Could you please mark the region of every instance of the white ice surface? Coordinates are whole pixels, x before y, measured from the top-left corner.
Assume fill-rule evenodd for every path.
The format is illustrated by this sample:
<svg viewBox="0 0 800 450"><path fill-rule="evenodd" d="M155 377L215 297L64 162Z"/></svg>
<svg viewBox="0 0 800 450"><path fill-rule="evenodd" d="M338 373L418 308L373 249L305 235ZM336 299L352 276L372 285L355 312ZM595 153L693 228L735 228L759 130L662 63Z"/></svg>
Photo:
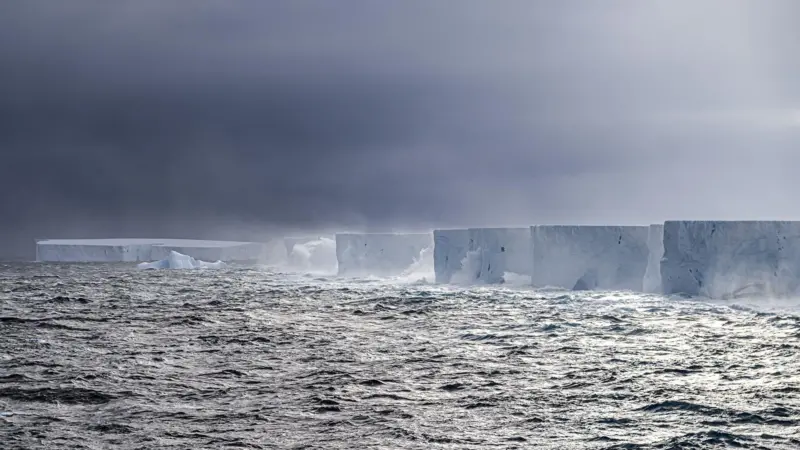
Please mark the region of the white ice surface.
<svg viewBox="0 0 800 450"><path fill-rule="evenodd" d="M70 262L125 262L148 261L166 259L172 250L202 260L243 261L260 259L264 256L265 244L249 242L199 240L175 239L151 239L139 238L123 239L81 239L41 240L36 242L37 261Z"/></svg>
<svg viewBox="0 0 800 450"><path fill-rule="evenodd" d="M525 275L530 275L532 267L531 248L531 229L527 228L475 228L469 229L469 235L468 252L473 254L478 264L470 264L471 270L475 270L477 265L477 271L472 276L476 283L483 284L495 284L504 283L506 272Z"/></svg>
<svg viewBox="0 0 800 450"><path fill-rule="evenodd" d="M664 254L660 269L664 293L694 295L718 299L749 296L761 296L780 297L797 295L800 282L800 222L780 221L667 221L664 226Z"/></svg>
<svg viewBox="0 0 800 450"><path fill-rule="evenodd" d="M341 233L336 235L336 252L339 275L354 276L396 276L401 275L413 264L419 260L422 250L433 246L432 233L409 234L379 233L369 234Z"/></svg>
<svg viewBox="0 0 800 450"><path fill-rule="evenodd" d="M649 253L647 266L643 281L643 292L648 293L662 293L660 267L662 258L664 253L663 237L664 233L664 224L654 224L649 226L647 244Z"/></svg>
<svg viewBox="0 0 800 450"><path fill-rule="evenodd" d="M437 283L450 283L454 275L463 269L462 263L466 256L469 246L470 234L468 229L447 229L445 230L434 230L433 234L434 240L434 264L435 278Z"/></svg>
<svg viewBox="0 0 800 450"><path fill-rule="evenodd" d="M144 262L137 265L138 269L217 269L227 267L222 261L208 262L198 260L190 256L173 251L171 251L165 259L152 262Z"/></svg>
<svg viewBox="0 0 800 450"><path fill-rule="evenodd" d="M532 281L535 286L546 286L585 290L601 289L606 290L626 290L641 291L649 253L647 245L648 226L566 226L540 225L531 228L533 243L533 274Z"/></svg>

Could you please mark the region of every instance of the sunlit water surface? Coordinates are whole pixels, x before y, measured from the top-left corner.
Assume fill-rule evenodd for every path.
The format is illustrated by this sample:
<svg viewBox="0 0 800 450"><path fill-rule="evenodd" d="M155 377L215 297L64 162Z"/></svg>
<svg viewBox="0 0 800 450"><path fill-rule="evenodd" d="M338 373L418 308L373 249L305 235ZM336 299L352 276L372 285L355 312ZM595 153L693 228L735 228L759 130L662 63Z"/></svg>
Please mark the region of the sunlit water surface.
<svg viewBox="0 0 800 450"><path fill-rule="evenodd" d="M621 293L577 293L516 288L462 288L437 286L408 277L398 280L348 280L325 276L279 273L264 269L142 271L127 265L63 265L20 264L0 266L0 448L552 448L714 448L723 445L751 448L800 448L800 302L718 302Z"/></svg>

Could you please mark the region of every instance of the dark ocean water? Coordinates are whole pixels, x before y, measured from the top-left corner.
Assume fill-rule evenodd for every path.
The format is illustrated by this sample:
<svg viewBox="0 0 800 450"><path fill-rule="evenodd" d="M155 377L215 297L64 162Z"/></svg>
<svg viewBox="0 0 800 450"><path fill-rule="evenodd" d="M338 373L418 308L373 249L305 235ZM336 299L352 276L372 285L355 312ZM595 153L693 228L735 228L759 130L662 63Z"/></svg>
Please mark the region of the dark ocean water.
<svg viewBox="0 0 800 450"><path fill-rule="evenodd" d="M800 448L800 308L791 303L711 303L697 300L617 293L574 293L503 288L462 289L396 280L347 280L243 268L217 271L141 271L127 265L60 265L18 264L0 266L0 448L540 448L577 449Z"/></svg>

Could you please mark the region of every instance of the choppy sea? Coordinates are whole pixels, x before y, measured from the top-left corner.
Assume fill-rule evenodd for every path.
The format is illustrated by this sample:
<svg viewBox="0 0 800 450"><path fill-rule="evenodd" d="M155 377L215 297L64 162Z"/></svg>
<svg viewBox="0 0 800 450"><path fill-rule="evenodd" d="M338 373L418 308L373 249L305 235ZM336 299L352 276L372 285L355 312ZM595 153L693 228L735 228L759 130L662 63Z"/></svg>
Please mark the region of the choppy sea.
<svg viewBox="0 0 800 450"><path fill-rule="evenodd" d="M739 301L735 303L617 292L572 292L521 287L459 287L434 285L423 279L346 279L257 268L143 271L129 265L0 264L0 449L304 448L377 448L693 449L726 447L776 449L800 449L800 301Z"/></svg>

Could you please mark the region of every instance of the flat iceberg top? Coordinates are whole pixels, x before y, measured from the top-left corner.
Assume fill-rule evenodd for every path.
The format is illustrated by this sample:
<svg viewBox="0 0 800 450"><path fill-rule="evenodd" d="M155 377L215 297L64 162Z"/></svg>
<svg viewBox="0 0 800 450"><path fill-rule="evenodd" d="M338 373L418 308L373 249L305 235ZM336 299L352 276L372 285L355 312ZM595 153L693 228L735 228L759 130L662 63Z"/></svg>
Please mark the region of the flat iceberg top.
<svg viewBox="0 0 800 450"><path fill-rule="evenodd" d="M383 237L430 237L432 233L348 233L336 233L336 237L349 237L360 236L376 238Z"/></svg>
<svg viewBox="0 0 800 450"><path fill-rule="evenodd" d="M497 231L529 231L531 227L528 226L524 227L475 227L469 228L466 230L474 230ZM457 230L452 230L455 231Z"/></svg>
<svg viewBox="0 0 800 450"><path fill-rule="evenodd" d="M144 238L112 238L108 239L48 239L36 241L37 245L70 245L93 246L116 246L139 245L167 246L172 247L194 247L196 248L227 247L252 244L251 242L227 241L200 240L184 239L166 239Z"/></svg>
<svg viewBox="0 0 800 450"><path fill-rule="evenodd" d="M648 225L534 225L529 228L534 229L542 229L565 230L577 230L596 231L612 229L619 229L623 230L630 229L636 229L647 228L651 225L647 224Z"/></svg>
<svg viewBox="0 0 800 450"><path fill-rule="evenodd" d="M683 224L690 225L705 224L712 225L716 224L721 225L745 225L752 226L756 225L765 226L772 226L776 224L785 225L800 225L800 221L790 220L668 220L664 222L665 225L672 224Z"/></svg>

